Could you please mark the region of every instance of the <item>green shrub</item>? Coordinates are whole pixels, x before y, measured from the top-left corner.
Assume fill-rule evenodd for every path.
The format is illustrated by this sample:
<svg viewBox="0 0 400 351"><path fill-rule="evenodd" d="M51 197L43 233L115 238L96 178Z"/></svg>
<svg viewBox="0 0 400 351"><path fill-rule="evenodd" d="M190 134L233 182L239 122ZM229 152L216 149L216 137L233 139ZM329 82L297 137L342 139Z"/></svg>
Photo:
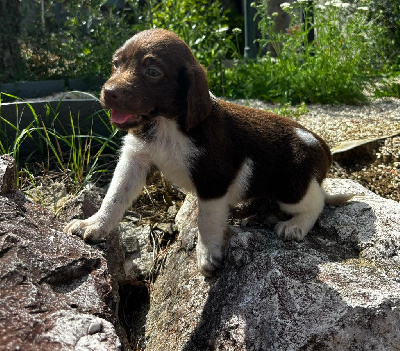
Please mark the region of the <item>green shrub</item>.
<svg viewBox="0 0 400 351"><path fill-rule="evenodd" d="M381 13L381 22L379 25L383 26L387 29L388 37L387 45L382 46L382 50L384 50L388 57L388 61L389 69L400 71L400 0L381 0L377 1L368 1L370 17L372 17L377 13ZM356 1L357 3L361 1Z"/></svg>
<svg viewBox="0 0 400 351"><path fill-rule="evenodd" d="M43 30L38 13L37 18L31 22L31 27L24 30L23 43L23 53L25 64L25 71L19 74L19 79L30 80L53 78L90 78L97 76L105 78L109 76L111 70L110 59L114 51L124 43L127 39L140 30L157 27L173 30L187 42L200 62L207 67L219 68L221 59L225 58L232 45L227 34L228 29L226 13L219 1L203 0L171 0L159 1L149 0L141 3L136 0L124 1L124 9L119 9L114 5L104 6L104 0L89 0L67 1L57 1L63 5L65 16L61 21L61 27L56 23L55 14L56 1L46 2L46 22L47 30Z"/></svg>
<svg viewBox="0 0 400 351"><path fill-rule="evenodd" d="M267 15L268 3L262 2L256 5L262 38L259 42L262 48L268 44L272 45L277 53L277 58L271 57L268 53L255 63L240 61L235 68L226 72L227 79L224 89L230 96L257 97L280 102L289 101L293 103L305 102L336 103L344 102L357 103L367 100L364 93L366 85L374 74L383 66L385 59L381 48L385 46L385 29L376 24L380 17L370 19L367 9L361 6L357 7L339 1L327 2L325 6L319 5L312 7L309 1L300 0L291 4L285 3L280 6L291 15L291 23L286 32L276 33L274 18ZM316 31L316 37L314 41L309 42L308 38L310 31ZM299 19L302 11L304 22ZM310 17L314 13L314 22Z"/></svg>
<svg viewBox="0 0 400 351"><path fill-rule="evenodd" d="M393 97L400 98L400 76L398 73L397 76L391 76L382 78L379 83L375 91L375 96L378 97Z"/></svg>
<svg viewBox="0 0 400 351"><path fill-rule="evenodd" d="M124 1L124 9L109 4L105 9L104 0L53 1L45 1L46 9L46 26L53 28L44 32L39 18L33 28L26 30L22 50L26 64L26 71L18 77L23 80L54 78L91 78L96 75L107 79L111 70L110 60L112 53L129 37L140 30L156 27L169 29L175 32L187 42L196 57L208 70L210 88L217 95L233 97L257 98L279 102L359 103L366 99L364 93L366 85L382 70L396 70L394 44L398 39L398 8L394 7L394 11L389 19L376 3L368 0L350 0L351 4L333 0L322 7L309 1L300 0L282 8L291 15L292 23L287 31L276 34L273 17L268 17L268 1L261 0L255 4L262 37L259 41L260 53L256 61L243 60L239 47L242 37L240 31L229 30L227 13L219 1L203 0L148 0L141 2L134 0ZM63 3L65 16L58 25L54 17L56 3ZM268 43L273 46L278 55L274 57L264 53ZM225 58L234 58L234 67L224 67ZM311 31L316 31L317 35L314 41L308 42L308 36ZM311 11L315 14L315 20L311 20ZM302 12L305 23L299 20ZM391 35L387 35L386 27L390 30Z"/></svg>

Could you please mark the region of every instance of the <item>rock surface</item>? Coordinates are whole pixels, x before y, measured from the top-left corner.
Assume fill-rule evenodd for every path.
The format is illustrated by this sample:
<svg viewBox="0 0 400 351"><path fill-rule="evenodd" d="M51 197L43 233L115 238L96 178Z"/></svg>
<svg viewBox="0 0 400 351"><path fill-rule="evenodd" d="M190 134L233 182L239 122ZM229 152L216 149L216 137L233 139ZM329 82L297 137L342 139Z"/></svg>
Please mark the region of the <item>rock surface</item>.
<svg viewBox="0 0 400 351"><path fill-rule="evenodd" d="M154 233L158 228L152 231L149 225L136 225L139 219L140 215L132 212L128 211L123 222L121 222L115 230L109 237L107 241L114 240L113 249L117 251L116 254L108 255L107 259L115 261L119 260L123 261L117 280L131 281L144 280L149 278L153 267L154 259L154 254L150 239L151 233ZM44 206L53 212L61 222L65 224L74 219L85 219L95 214L100 207L106 191L103 189L93 185L86 186L75 196L69 195L63 183L57 181L43 186L39 186L31 190L29 193L31 197L40 199ZM161 231L173 230L168 227L174 224L168 224L160 223ZM121 246L117 249L114 245ZM122 257L116 258L117 254Z"/></svg>
<svg viewBox="0 0 400 351"><path fill-rule="evenodd" d="M400 204L377 196L353 181L336 179L327 181L326 187L329 193L348 192L358 194L353 200L342 206L326 206L316 225L303 242L285 242L277 238L270 229L230 227L231 235L227 243L225 264L218 277L206 279L199 274L196 264L195 243L197 230L196 223L196 203L194 197L188 197L177 217L177 223L181 232L174 250L170 250L162 270L152 289L151 304L147 319L146 330L147 351L164 350L203 350L381 350L389 351L400 350L400 280L399 276L400 218Z"/></svg>
<svg viewBox="0 0 400 351"><path fill-rule="evenodd" d="M84 243L81 239L64 234L59 223L42 207L27 200L23 194L13 189L14 177L8 177L7 186L1 188L0 197L0 350L117 350L122 346L112 323L116 318L115 296L111 286L110 277L106 261L101 251ZM0 161L0 178L5 179L3 169L10 169L10 160L1 156Z"/></svg>
<svg viewBox="0 0 400 351"><path fill-rule="evenodd" d="M0 159L0 194L6 194L10 192L16 188L16 166L14 161L12 157L8 155L2 155Z"/></svg>
<svg viewBox="0 0 400 351"><path fill-rule="evenodd" d="M81 190L76 197L68 195L58 199L58 203L62 205L58 207L57 217L62 221L67 222L73 219L84 219L88 218L97 212L101 205L105 192L103 189L97 187L92 185L93 186L88 186Z"/></svg>
<svg viewBox="0 0 400 351"><path fill-rule="evenodd" d="M149 278L153 265L154 258L153 257L154 254L149 243L149 238L151 234L151 230L150 225L144 225L136 227L131 223L125 222L121 222L116 230L120 236L124 255L124 270L126 278L134 280L144 280Z"/></svg>

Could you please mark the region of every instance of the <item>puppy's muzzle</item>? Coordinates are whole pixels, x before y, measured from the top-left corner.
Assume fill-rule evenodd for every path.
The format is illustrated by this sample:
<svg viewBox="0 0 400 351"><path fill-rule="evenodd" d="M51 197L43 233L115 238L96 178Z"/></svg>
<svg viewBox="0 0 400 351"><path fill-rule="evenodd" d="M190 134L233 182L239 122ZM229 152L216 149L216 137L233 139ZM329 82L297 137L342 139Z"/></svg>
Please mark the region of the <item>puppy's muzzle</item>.
<svg viewBox="0 0 400 351"><path fill-rule="evenodd" d="M114 106L121 103L125 94L125 89L111 85L106 85L103 87L102 94L102 98L103 106L105 107L110 106Z"/></svg>

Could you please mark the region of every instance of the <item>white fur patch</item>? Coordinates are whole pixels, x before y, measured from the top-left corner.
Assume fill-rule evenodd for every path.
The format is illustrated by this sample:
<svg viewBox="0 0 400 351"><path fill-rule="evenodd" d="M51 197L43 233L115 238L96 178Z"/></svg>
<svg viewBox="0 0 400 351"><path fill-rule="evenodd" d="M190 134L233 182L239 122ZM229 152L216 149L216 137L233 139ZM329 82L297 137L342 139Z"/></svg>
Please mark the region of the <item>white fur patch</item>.
<svg viewBox="0 0 400 351"><path fill-rule="evenodd" d="M199 211L198 218L198 226L199 232L198 241L196 249L199 270L206 276L211 275L221 265L223 257L223 250L224 234L226 227L226 220L229 212L228 195L227 194L218 199L206 200L198 199L198 207Z"/></svg>
<svg viewBox="0 0 400 351"><path fill-rule="evenodd" d="M245 159L235 179L231 185L228 190L228 197L229 205L233 206L237 204L242 199L250 184L251 178L253 173L254 163L251 159Z"/></svg>
<svg viewBox="0 0 400 351"><path fill-rule="evenodd" d="M229 206L235 205L242 198L249 186L253 170L254 162L250 159L246 159L243 163L236 177L225 195L217 199L205 200L199 199L199 212L198 219L199 237L196 251L197 255L199 270L205 275L209 275L220 266L223 255L223 247L224 235L226 227L226 221L229 211Z"/></svg>
<svg viewBox="0 0 400 351"><path fill-rule="evenodd" d="M316 146L318 143L318 141L313 134L305 130L300 128L296 128L295 130L298 137L306 144L310 146Z"/></svg>
<svg viewBox="0 0 400 351"><path fill-rule="evenodd" d="M215 95L210 91L209 90L209 94L212 101L216 101L217 99Z"/></svg>
<svg viewBox="0 0 400 351"><path fill-rule="evenodd" d="M315 179L313 179L310 184L306 193L302 200L295 204L279 203L281 210L294 216L289 220L280 222L276 225L275 230L278 236L284 237L286 239L291 239L302 240L314 225L319 216L322 211L324 206L325 192Z"/></svg>
<svg viewBox="0 0 400 351"><path fill-rule="evenodd" d="M160 117L156 128L156 136L154 140L146 143L147 151L153 162L164 175L169 180L179 187L192 192L195 190L194 185L191 179L189 170L194 159L201 155L202 150L196 147L191 140L180 131L175 121Z"/></svg>

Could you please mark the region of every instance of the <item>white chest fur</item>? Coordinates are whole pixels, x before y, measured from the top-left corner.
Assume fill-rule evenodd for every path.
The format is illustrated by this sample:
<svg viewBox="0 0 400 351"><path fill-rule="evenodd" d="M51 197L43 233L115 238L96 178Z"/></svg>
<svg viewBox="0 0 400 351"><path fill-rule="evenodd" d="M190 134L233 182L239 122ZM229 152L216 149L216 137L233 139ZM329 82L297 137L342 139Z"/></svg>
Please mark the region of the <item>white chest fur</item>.
<svg viewBox="0 0 400 351"><path fill-rule="evenodd" d="M150 141L145 141L129 133L125 138L124 148L130 148L134 154L145 154L150 158L152 162L163 174L167 179L177 186L186 190L194 192L194 186L190 176L189 170L194 159L201 153L200 149L196 148L192 141L180 131L175 121L160 117L154 131L154 138Z"/></svg>

